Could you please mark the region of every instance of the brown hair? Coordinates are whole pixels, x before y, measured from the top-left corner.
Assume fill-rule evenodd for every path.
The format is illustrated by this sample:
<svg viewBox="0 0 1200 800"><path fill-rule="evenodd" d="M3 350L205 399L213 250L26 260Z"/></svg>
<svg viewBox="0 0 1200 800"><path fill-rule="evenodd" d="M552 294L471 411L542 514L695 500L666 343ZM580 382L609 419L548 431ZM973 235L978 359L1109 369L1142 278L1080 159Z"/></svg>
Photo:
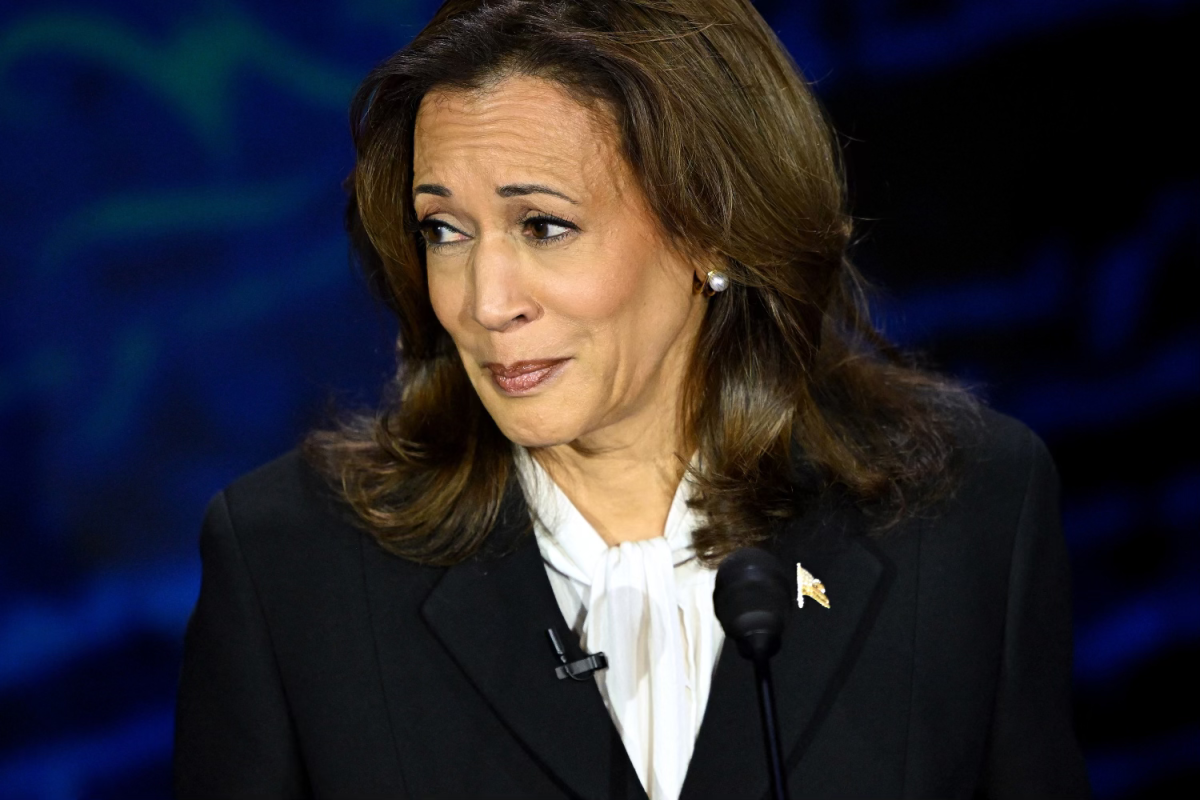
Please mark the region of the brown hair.
<svg viewBox="0 0 1200 800"><path fill-rule="evenodd" d="M347 222L354 248L373 286L399 317L398 371L380 410L310 434L304 448L383 547L414 560L451 564L476 553L494 522L513 472L511 446L483 407L428 299L423 250L411 199L413 128L421 98L432 89L477 89L509 74L555 79L583 103L603 109L615 121L622 150L669 239L688 250L716 254L725 264L733 286L710 299L689 372L682 419L703 463L694 504L707 519L694 536L696 549L709 564L741 546L762 541L774 519L794 515L813 493L838 489L875 511L881 528L917 510L951 486L952 420L973 402L957 385L916 367L876 332L867 315L861 278L846 256L852 230L835 143L816 101L790 57L748 0L449 0L413 42L374 70L358 90L351 109L357 163L350 178Z"/></svg>

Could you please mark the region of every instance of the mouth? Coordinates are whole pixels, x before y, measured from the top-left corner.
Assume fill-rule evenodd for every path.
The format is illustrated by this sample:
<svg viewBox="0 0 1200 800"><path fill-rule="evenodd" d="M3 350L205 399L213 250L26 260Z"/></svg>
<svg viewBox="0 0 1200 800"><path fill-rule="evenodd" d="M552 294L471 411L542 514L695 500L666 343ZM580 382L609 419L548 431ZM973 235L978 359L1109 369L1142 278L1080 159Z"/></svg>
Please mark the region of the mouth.
<svg viewBox="0 0 1200 800"><path fill-rule="evenodd" d="M507 395L516 396L530 393L560 373L570 359L567 358L520 361L510 364L488 363L483 365L491 374L494 384Z"/></svg>

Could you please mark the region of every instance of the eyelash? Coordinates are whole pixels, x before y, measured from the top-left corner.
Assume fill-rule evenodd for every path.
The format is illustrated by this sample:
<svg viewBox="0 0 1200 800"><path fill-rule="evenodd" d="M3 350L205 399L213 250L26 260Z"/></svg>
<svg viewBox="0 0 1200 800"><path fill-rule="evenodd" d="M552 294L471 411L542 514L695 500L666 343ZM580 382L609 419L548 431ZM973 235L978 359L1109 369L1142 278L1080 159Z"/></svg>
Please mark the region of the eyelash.
<svg viewBox="0 0 1200 800"><path fill-rule="evenodd" d="M566 228L566 232L549 237L540 239L530 237L530 243L535 246L545 246L553 244L565 238L573 231L578 231L578 226L571 222L556 216L545 214L539 214L523 220L522 224L526 226L537 223L546 223ZM432 242L424 235L426 231L434 231L439 227L444 227L458 233L463 233L449 224L439 220L425 218L418 223L426 247L436 252L444 248L452 246L461 242Z"/></svg>

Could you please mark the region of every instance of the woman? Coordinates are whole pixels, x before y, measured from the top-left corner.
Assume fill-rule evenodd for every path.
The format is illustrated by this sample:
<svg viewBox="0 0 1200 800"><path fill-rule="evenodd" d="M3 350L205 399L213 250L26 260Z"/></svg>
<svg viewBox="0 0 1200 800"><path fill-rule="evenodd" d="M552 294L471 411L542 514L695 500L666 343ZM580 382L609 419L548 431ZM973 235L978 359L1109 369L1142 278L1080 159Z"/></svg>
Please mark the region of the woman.
<svg viewBox="0 0 1200 800"><path fill-rule="evenodd" d="M773 670L789 781L797 797L1086 796L1087 782L1070 724L1068 568L1057 518L1055 469L1042 443L1021 424L979 407L960 387L911 365L871 328L846 251L851 234L834 147L815 100L769 28L745 0L612 0L590 3L450 0L414 41L365 80L352 109L357 156L347 222L369 277L399 317L399 374L381 412L310 436L304 447L238 480L212 501L202 535L202 592L188 628L176 730L176 793L190 797L762 797L768 785L751 670L725 642L712 608L713 570L733 549L756 544L797 565L797 581L817 601L793 607ZM609 665L572 681L555 674L559 663L603 651Z"/></svg>

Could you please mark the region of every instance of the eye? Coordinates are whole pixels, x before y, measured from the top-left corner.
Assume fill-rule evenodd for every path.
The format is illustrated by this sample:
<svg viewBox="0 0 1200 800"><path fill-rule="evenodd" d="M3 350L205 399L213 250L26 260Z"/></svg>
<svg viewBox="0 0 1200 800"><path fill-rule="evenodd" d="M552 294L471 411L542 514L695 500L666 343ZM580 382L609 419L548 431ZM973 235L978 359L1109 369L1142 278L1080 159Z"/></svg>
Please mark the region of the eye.
<svg viewBox="0 0 1200 800"><path fill-rule="evenodd" d="M442 220L426 218L419 223L419 229L427 245L434 249L468 239L467 235Z"/></svg>
<svg viewBox="0 0 1200 800"><path fill-rule="evenodd" d="M579 227L568 221L560 218L542 214L526 219L523 223L527 229L531 231L531 243L539 246L553 243L567 238L573 231L577 231Z"/></svg>

